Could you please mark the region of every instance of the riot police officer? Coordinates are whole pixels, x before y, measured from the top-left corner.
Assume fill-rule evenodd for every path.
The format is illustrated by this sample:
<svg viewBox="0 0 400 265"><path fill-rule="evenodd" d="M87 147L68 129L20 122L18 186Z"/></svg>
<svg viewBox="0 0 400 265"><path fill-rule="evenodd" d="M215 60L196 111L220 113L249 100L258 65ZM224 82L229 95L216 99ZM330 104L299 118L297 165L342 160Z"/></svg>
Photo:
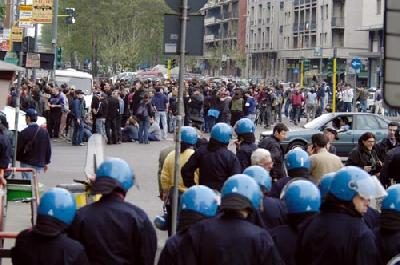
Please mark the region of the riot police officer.
<svg viewBox="0 0 400 265"><path fill-rule="evenodd" d="M198 222L212 217L216 215L218 207L218 198L215 192L203 185L196 185L198 186L193 186L183 193L181 197L180 206L181 210L179 214L178 231L175 235L167 240L159 258L158 265L178 264L178 249L184 235L189 227Z"/></svg>
<svg viewBox="0 0 400 265"><path fill-rule="evenodd" d="M383 195L382 188L370 175L363 170L357 167L350 166L345 167L338 171L333 179L326 197L321 206L321 210L305 227L298 237L298 243L296 257L296 261L298 265L318 264L331 265L329 264L354 265L362 265L377 264L379 260L379 254L376 246L375 237L373 233L363 221L362 216L367 212L369 200Z"/></svg>
<svg viewBox="0 0 400 265"><path fill-rule="evenodd" d="M282 198L287 207L288 213L288 224L279 226L271 230L271 235L280 253L280 254L286 265L297 265L295 260L297 236L303 225L314 215L319 212L321 200L320 192L316 186L312 182L305 180L295 180L287 184L282 193Z"/></svg>
<svg viewBox="0 0 400 265"><path fill-rule="evenodd" d="M263 168L259 166L250 166L244 170L243 174L245 174L255 179L259 185L262 192L264 194L263 199L263 206L260 212L263 222L265 226L268 230L280 225L286 224L287 218L287 210L285 204L280 200L276 198L270 197L269 198L268 194L271 190L272 183L272 179L268 171Z"/></svg>
<svg viewBox="0 0 400 265"><path fill-rule="evenodd" d="M240 164L236 156L227 148L232 135L232 128L225 123L218 123L211 129L211 137L207 146L202 146L198 149L195 152L189 159L187 163L183 166L181 172L184 184L186 187L190 187L196 184L194 176L195 171L199 169L199 184L204 185L212 189L220 191L226 179L235 174L241 173L241 169Z"/></svg>
<svg viewBox="0 0 400 265"><path fill-rule="evenodd" d="M286 160L286 167L288 171L288 176L280 179L273 184L271 191L270 196L274 197L279 198L282 190L286 184L291 180L289 179L298 178L304 178L309 179L310 176L311 162L307 153L307 152L299 148L297 148L288 152Z"/></svg>
<svg viewBox="0 0 400 265"><path fill-rule="evenodd" d="M255 143L256 139L254 134L256 129L254 122L247 118L243 118L236 122L235 129L238 139L236 143L236 155L240 163L242 171L246 168L251 165L251 156L253 151L257 149L257 145Z"/></svg>
<svg viewBox="0 0 400 265"><path fill-rule="evenodd" d="M221 214L214 218L200 222L194 225L188 230L181 243L179 249L179 257L181 264L201 265L218 264L281 264L281 259L268 232L264 229L249 222L248 219L252 212L260 208L262 195L259 187L255 180L248 176L243 174L239 174L231 177L224 183L221 193L221 204L220 208Z"/></svg>
<svg viewBox="0 0 400 265"><path fill-rule="evenodd" d="M138 264L153 265L157 246L157 241L155 231L145 212L136 206L124 201L127 192L134 184L134 176L133 172L127 163L121 159L117 158L112 158L104 161L99 167L96 172L96 179L92 187L92 192L96 194L102 194L100 201L88 205L82 208L78 211L77 216L71 227L71 236L81 242L84 246L91 264Z"/></svg>
<svg viewBox="0 0 400 265"><path fill-rule="evenodd" d="M382 261L385 264L392 258L400 253L400 184L396 184L388 188L387 191L388 195L383 199L381 210L382 210L380 220L380 228L376 230L376 233L379 250L381 251L381 255Z"/></svg>
<svg viewBox="0 0 400 265"><path fill-rule="evenodd" d="M63 265L85 265L89 263L84 247L78 242L69 238L66 234L65 231L70 225L75 217L76 211L76 207L74 197L67 190L59 188L52 188L42 195L38 209L38 213L36 225L31 229L22 231L17 237L14 248L12 250L12 263L15 265Z"/></svg>

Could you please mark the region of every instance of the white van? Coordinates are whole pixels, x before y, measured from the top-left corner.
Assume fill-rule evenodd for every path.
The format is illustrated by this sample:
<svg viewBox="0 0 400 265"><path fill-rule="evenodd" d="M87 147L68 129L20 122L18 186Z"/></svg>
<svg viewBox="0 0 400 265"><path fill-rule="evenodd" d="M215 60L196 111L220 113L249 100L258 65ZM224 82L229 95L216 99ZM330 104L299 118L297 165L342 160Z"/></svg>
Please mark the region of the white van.
<svg viewBox="0 0 400 265"><path fill-rule="evenodd" d="M92 89L93 85L93 78L91 74L73 69L68 69L64 70L56 70L56 83L58 87L65 83L70 87L74 85L76 90L81 90L84 92L85 108L90 109L93 95Z"/></svg>

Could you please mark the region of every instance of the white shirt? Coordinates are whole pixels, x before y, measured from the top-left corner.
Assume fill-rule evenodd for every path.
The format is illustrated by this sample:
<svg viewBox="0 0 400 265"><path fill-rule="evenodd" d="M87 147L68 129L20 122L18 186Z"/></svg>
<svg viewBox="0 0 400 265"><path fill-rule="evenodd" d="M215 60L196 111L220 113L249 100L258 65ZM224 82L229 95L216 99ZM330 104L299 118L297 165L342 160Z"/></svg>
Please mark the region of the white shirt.
<svg viewBox="0 0 400 265"><path fill-rule="evenodd" d="M353 100L353 91L350 87L349 89L346 89L342 91L342 96L343 102L352 102Z"/></svg>

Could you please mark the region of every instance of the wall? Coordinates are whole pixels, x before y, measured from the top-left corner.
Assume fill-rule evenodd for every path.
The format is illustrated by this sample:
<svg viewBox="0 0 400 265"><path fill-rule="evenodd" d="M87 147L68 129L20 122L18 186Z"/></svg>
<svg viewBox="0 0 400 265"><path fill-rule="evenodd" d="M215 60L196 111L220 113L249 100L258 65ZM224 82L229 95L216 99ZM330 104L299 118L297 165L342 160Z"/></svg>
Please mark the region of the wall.
<svg viewBox="0 0 400 265"><path fill-rule="evenodd" d="M368 49L368 43L369 37L367 31L360 31L362 24L362 16L363 0L347 0L345 3L344 26L345 24L344 41L344 47L351 48L363 48ZM371 1L376 1L374 0L368 0Z"/></svg>
<svg viewBox="0 0 400 265"><path fill-rule="evenodd" d="M238 46L241 53L245 53L246 37L247 16L247 0L239 0L239 16L238 35Z"/></svg>
<svg viewBox="0 0 400 265"><path fill-rule="evenodd" d="M384 0L381 0L381 3L380 14L378 14L377 9L377 0L363 0L362 22L362 27L382 27L384 22Z"/></svg>

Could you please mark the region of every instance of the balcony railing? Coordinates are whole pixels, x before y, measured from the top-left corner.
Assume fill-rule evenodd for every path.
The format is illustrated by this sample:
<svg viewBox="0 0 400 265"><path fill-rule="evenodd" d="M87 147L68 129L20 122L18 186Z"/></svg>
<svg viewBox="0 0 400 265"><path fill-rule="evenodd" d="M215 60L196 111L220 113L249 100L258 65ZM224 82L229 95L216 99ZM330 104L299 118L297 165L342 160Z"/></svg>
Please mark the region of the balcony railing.
<svg viewBox="0 0 400 265"><path fill-rule="evenodd" d="M205 35L204 37L204 41L207 42L211 42L215 40L215 35Z"/></svg>
<svg viewBox="0 0 400 265"><path fill-rule="evenodd" d="M335 28L344 28L344 17L332 17L332 27Z"/></svg>

